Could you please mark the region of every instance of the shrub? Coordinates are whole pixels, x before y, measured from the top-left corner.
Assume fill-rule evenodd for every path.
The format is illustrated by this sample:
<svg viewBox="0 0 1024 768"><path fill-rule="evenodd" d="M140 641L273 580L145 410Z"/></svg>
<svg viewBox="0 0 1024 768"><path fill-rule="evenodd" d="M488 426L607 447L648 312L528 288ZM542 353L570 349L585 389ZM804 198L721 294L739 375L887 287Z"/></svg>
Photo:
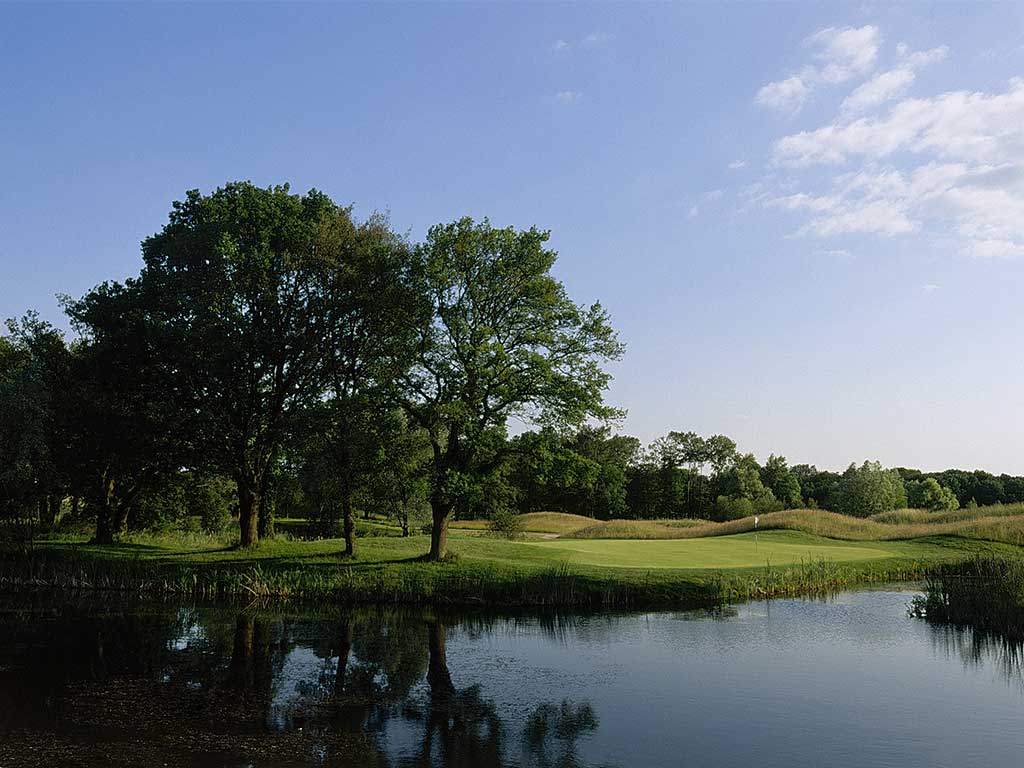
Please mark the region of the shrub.
<svg viewBox="0 0 1024 768"><path fill-rule="evenodd" d="M509 539L516 539L522 537L524 530L523 522L520 516L513 511L508 509L504 510L499 510L494 512L488 523L488 530L492 533L498 536Z"/></svg>

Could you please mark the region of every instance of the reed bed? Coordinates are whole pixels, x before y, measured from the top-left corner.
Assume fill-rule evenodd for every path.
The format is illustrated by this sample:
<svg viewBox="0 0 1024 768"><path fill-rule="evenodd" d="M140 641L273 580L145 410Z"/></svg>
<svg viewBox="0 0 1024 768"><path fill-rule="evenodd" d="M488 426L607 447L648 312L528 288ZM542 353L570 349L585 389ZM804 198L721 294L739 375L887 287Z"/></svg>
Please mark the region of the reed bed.
<svg viewBox="0 0 1024 768"><path fill-rule="evenodd" d="M979 556L962 562L939 564L928 569L924 593L912 603L911 612L932 622L966 626L985 634L992 634L1017 642L1024 642L1024 560L999 556Z"/></svg>

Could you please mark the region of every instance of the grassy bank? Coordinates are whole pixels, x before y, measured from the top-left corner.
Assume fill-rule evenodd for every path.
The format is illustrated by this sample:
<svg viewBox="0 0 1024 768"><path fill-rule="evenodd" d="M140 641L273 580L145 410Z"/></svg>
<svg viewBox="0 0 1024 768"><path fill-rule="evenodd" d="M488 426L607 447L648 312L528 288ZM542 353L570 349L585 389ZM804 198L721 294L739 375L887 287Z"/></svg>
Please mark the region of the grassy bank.
<svg viewBox="0 0 1024 768"><path fill-rule="evenodd" d="M798 532L773 531L759 534L700 540L652 541L594 541L562 539L512 542L453 532L451 543L452 561L442 564L426 563L420 557L429 544L425 536L362 539L356 559L345 559L341 540L265 542L254 551L237 550L220 540L199 536L134 536L114 546L91 545L75 537L38 541L29 552L0 554L0 589L10 591L32 587L68 590L116 590L145 595L171 594L206 599L292 599L334 604L394 604L523 607L639 608L650 607L699 607L752 598L825 592L869 582L922 578L927 567L989 552L1018 557L1018 547L946 536L910 541L861 543L854 546Z"/></svg>

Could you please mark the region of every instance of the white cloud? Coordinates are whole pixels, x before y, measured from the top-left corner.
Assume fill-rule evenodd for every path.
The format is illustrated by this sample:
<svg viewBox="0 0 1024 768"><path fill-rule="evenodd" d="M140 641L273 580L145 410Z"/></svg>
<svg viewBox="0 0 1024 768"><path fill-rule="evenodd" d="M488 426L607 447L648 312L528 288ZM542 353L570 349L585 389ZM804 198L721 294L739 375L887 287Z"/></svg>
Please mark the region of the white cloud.
<svg viewBox="0 0 1024 768"><path fill-rule="evenodd" d="M940 286L936 284L932 283L927 283L921 286L921 291L925 294L931 294L939 290L940 290Z"/></svg>
<svg viewBox="0 0 1024 768"><path fill-rule="evenodd" d="M579 102L582 98L583 94L580 92L572 90L564 90L555 94L555 100L559 103L569 105Z"/></svg>
<svg viewBox="0 0 1024 768"><path fill-rule="evenodd" d="M728 164L728 168L731 170L738 170L746 167L748 163L744 160L736 160Z"/></svg>
<svg viewBox="0 0 1024 768"><path fill-rule="evenodd" d="M829 28L821 30L807 39L806 43L820 47L816 57L822 64L817 73L818 78L827 83L840 83L850 79L871 69L877 57L880 41L880 35L877 27L870 25L857 28Z"/></svg>
<svg viewBox="0 0 1024 768"><path fill-rule="evenodd" d="M870 71L876 61L881 37L877 27L867 25L862 27L828 28L820 30L806 39L804 45L817 49L814 55L817 65L809 65L785 79L768 83L757 91L755 101L760 105L791 112L798 112L808 98L813 88L819 85L841 83Z"/></svg>
<svg viewBox="0 0 1024 768"><path fill-rule="evenodd" d="M581 44L586 46L591 45L597 45L605 43L611 40L612 36L607 33L594 31L585 36L581 42Z"/></svg>
<svg viewBox="0 0 1024 768"><path fill-rule="evenodd" d="M688 218L696 218L699 214L699 209L697 205L692 205L688 213Z"/></svg>
<svg viewBox="0 0 1024 768"><path fill-rule="evenodd" d="M913 70L908 67L902 67L881 73L859 86L843 101L841 109L846 113L862 112L866 110L877 106L903 93L914 80L916 76Z"/></svg>
<svg viewBox="0 0 1024 768"><path fill-rule="evenodd" d="M774 161L783 166L801 167L819 164L840 164L855 156L879 160L900 151L933 155L946 159L979 162L997 162L1019 156L1024 149L1024 80L1014 78L1004 92L994 93L959 91L947 92L931 98L910 98L897 102L886 115L868 116L849 122L836 121L820 128L783 137L775 144Z"/></svg>
<svg viewBox="0 0 1024 768"><path fill-rule="evenodd" d="M968 244L963 250L966 255L977 258L1015 258L1024 256L1024 244L1008 240L978 240Z"/></svg>
<svg viewBox="0 0 1024 768"><path fill-rule="evenodd" d="M904 43L897 46L903 61L900 66L878 74L855 89L842 103L841 112L848 114L859 113L878 106L904 93L916 78L916 70L927 65L943 60L948 52L948 48L943 46L927 51L911 53Z"/></svg>
<svg viewBox="0 0 1024 768"><path fill-rule="evenodd" d="M558 52L566 50L570 48L570 44L566 41L562 39L558 39L551 44L551 50Z"/></svg>
<svg viewBox="0 0 1024 768"><path fill-rule="evenodd" d="M756 96L756 101L759 105L766 106L786 111L799 111L808 97L810 90L799 75L795 75L785 80L768 83L759 90Z"/></svg>

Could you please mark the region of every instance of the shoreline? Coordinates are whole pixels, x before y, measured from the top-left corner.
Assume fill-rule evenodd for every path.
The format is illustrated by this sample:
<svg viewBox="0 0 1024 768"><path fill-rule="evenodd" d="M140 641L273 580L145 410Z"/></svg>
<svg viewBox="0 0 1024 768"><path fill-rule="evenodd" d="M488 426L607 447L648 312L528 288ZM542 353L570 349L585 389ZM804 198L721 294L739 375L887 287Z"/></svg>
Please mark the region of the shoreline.
<svg viewBox="0 0 1024 768"><path fill-rule="evenodd" d="M343 607L415 607L518 610L574 609L587 610L701 609L762 599L823 595L865 585L922 580L928 567L938 563L904 559L840 563L824 560L797 564L711 571L678 570L596 569L561 564L548 568L521 569L473 562L441 563L407 562L366 569L340 562L329 572L301 573L292 568L246 561L233 566L155 563L139 559L117 560L38 552L26 557L0 557L0 593L60 591L96 595L135 595L146 598L186 598L203 602L256 602L276 604L316 604ZM963 552L944 561L953 563L969 556Z"/></svg>

